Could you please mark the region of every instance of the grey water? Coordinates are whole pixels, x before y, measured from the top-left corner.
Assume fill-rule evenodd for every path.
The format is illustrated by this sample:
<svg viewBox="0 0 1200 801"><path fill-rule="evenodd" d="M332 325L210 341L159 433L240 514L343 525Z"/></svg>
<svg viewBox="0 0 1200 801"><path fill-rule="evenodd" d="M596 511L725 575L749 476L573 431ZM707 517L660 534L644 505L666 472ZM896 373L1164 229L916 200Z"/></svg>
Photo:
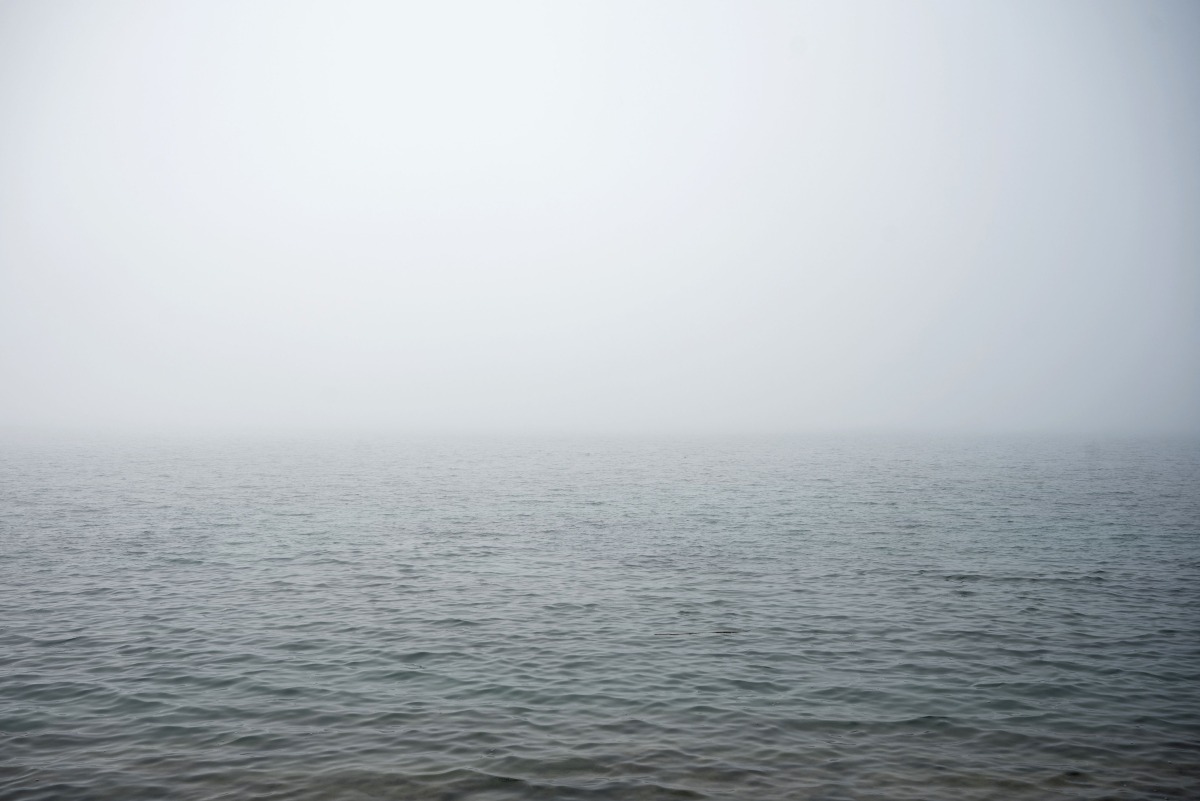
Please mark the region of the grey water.
<svg viewBox="0 0 1200 801"><path fill-rule="evenodd" d="M1167 438L832 436L767 438L44 438L10 436L0 447L0 797L12 799L1124 799L1200 797L1200 442Z"/></svg>

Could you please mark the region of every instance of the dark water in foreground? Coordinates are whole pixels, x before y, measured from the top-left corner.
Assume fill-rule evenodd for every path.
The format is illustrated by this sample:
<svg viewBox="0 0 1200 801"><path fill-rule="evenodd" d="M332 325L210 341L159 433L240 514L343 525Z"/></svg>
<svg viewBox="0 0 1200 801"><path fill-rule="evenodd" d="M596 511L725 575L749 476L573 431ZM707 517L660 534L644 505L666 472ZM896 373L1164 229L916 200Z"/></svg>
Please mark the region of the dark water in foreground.
<svg viewBox="0 0 1200 801"><path fill-rule="evenodd" d="M169 440L4 442L0 457L0 797L27 799L1119 799L1200 798L1200 444L1188 441L826 438L733 441L531 440L231 442Z"/></svg>

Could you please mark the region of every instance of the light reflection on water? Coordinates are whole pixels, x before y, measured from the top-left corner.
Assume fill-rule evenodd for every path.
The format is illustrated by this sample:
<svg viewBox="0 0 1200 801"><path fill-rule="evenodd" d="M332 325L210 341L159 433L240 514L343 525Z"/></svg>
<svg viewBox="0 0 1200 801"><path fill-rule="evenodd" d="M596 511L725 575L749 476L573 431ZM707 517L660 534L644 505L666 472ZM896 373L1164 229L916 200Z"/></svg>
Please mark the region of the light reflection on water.
<svg viewBox="0 0 1200 801"><path fill-rule="evenodd" d="M730 440L10 441L0 456L0 609L0 794L7 798L785 799L1184 798L1200 796L1199 602L1200 450L1196 442L812 437Z"/></svg>

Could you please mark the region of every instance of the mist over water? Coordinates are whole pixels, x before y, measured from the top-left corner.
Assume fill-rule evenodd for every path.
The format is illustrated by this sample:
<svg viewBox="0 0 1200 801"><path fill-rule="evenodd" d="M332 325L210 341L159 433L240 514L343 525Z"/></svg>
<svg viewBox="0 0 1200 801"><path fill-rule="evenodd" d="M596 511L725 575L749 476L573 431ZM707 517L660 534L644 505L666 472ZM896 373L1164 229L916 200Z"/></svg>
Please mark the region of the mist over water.
<svg viewBox="0 0 1200 801"><path fill-rule="evenodd" d="M1200 13L1191 2L538 3L16 2L0 8L0 424L22 427L128 428L763 432L860 429L1200 431L1200 170L1194 142L1200 141Z"/></svg>
<svg viewBox="0 0 1200 801"><path fill-rule="evenodd" d="M706 799L721 801L1200 798L1200 552L1200 5L1190 2L684 2L181 0L0 2L0 799L123 799Z"/></svg>
<svg viewBox="0 0 1200 801"><path fill-rule="evenodd" d="M1200 596L1200 442L1065 439L808 437L775 439L127 440L8 442L0 462L3 557L0 561L0 795L6 798L521 799L1187 799L1200 794L1197 600Z"/></svg>

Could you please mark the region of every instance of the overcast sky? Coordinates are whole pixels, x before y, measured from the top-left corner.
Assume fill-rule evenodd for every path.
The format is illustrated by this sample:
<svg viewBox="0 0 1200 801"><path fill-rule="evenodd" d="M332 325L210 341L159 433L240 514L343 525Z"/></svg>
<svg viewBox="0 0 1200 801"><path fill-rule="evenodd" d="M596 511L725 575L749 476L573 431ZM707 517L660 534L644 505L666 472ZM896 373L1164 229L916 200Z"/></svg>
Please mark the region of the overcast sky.
<svg viewBox="0 0 1200 801"><path fill-rule="evenodd" d="M1123 429L1200 430L1200 5L1193 2L719 2L285 2L0 0L0 426L296 427L413 430L615 430L796 431L835 428Z"/></svg>

